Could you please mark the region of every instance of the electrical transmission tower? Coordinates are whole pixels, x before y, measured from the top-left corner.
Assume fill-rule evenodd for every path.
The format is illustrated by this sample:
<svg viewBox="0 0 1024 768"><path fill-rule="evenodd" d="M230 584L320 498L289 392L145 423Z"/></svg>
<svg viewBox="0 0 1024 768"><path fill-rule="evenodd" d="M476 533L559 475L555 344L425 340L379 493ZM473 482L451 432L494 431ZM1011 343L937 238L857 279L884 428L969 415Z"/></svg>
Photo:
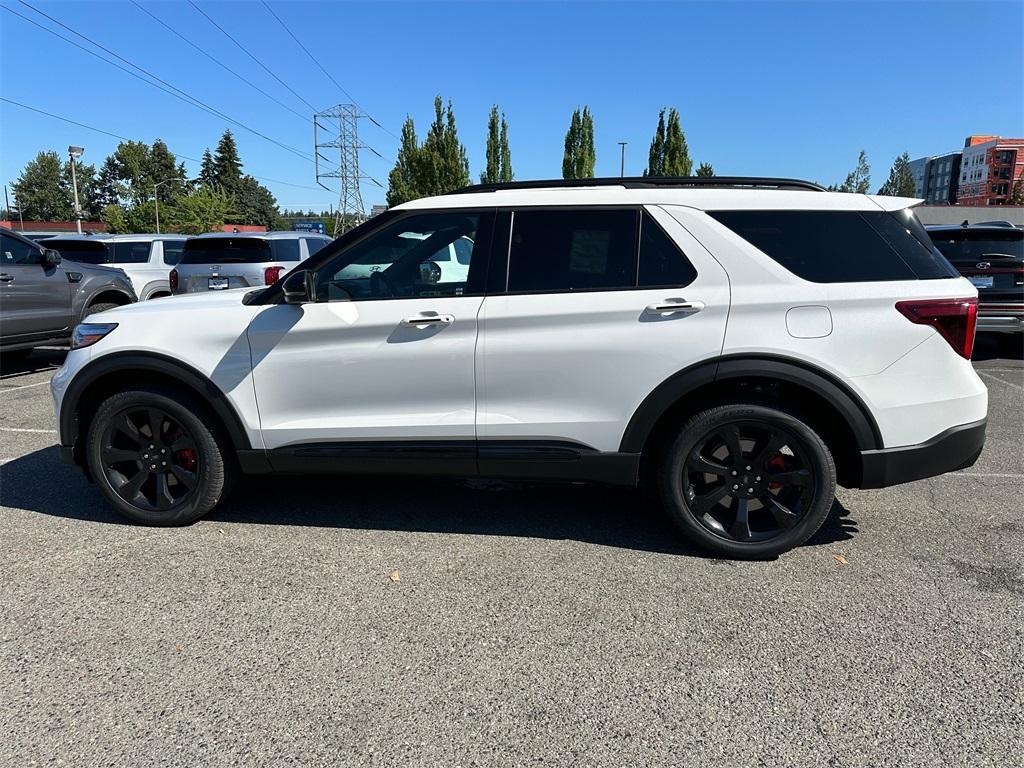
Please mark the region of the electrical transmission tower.
<svg viewBox="0 0 1024 768"><path fill-rule="evenodd" d="M335 221L335 237L356 226L366 218L360 188L360 181L365 178L378 183L370 177L361 175L359 160L360 149L373 149L358 142L358 120L364 116L356 104L340 104L332 108L315 114L313 119L314 135L314 150L316 170L316 182L322 187L329 189L320 179L337 178L340 182L340 195ZM330 159L320 151L337 148L339 160L336 170ZM321 134L330 139L322 141ZM332 123L337 120L336 131Z"/></svg>

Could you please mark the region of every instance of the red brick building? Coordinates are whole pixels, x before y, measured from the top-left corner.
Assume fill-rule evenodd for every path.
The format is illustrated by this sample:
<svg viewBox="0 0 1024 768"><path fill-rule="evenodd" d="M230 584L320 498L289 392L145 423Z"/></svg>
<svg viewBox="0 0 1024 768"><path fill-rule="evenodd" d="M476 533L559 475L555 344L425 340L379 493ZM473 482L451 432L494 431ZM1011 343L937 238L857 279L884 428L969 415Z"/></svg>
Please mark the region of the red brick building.
<svg viewBox="0 0 1024 768"><path fill-rule="evenodd" d="M965 141L960 168L960 175L956 204L964 206L988 206L1009 204L1014 184L1024 173L1024 138L1009 139L993 136L969 136Z"/></svg>

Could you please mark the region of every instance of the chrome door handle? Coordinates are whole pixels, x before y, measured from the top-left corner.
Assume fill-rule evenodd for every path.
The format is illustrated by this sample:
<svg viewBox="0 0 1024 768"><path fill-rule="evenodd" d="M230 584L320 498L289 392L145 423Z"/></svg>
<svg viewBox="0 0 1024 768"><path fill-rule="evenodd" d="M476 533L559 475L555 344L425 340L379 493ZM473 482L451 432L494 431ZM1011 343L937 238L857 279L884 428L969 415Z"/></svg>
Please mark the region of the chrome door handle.
<svg viewBox="0 0 1024 768"><path fill-rule="evenodd" d="M666 301L668 302L651 304L646 307L647 312L657 314L692 314L699 311L706 306L703 302L681 302Z"/></svg>
<svg viewBox="0 0 1024 768"><path fill-rule="evenodd" d="M425 313L420 315L405 318L401 321L403 325L417 327L435 325L449 325L454 321L454 317L451 315L432 313Z"/></svg>

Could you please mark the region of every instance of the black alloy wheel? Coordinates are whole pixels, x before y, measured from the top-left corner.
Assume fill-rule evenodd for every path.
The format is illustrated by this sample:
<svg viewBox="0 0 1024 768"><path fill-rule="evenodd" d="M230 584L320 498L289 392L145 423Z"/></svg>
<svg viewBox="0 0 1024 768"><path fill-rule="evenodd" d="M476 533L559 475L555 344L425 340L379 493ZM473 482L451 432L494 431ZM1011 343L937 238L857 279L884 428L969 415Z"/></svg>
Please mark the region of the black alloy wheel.
<svg viewBox="0 0 1024 768"><path fill-rule="evenodd" d="M697 520L713 534L738 542L768 541L793 528L805 513L814 494L815 483L799 439L780 427L754 422L732 422L716 428L698 440L687 459L682 480L686 501Z"/></svg>
<svg viewBox="0 0 1024 768"><path fill-rule="evenodd" d="M836 488L836 472L832 455L824 441L805 420L776 406L732 404L713 407L691 417L682 427L673 445L663 456L661 471L661 497L676 525L705 548L736 557L761 557L777 555L801 544L817 531L830 511Z"/></svg>
<svg viewBox="0 0 1024 768"><path fill-rule="evenodd" d="M140 407L126 408L115 414L103 431L102 454L104 473L111 488L128 504L146 511L167 511L185 503L197 488L200 460L195 440L182 424L160 407Z"/></svg>

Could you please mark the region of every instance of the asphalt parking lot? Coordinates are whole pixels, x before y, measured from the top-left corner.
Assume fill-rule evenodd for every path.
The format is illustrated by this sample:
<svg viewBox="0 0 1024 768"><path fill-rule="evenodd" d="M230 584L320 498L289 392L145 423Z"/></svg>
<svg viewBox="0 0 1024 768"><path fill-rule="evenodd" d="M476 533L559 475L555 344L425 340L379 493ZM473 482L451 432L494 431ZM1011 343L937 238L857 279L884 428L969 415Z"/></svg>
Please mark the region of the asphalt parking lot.
<svg viewBox="0 0 1024 768"><path fill-rule="evenodd" d="M1024 362L981 336L977 365L991 393L988 442L977 465L960 473L879 491L841 491L829 522L811 543L772 562L734 562L709 558L689 547L640 493L596 486L304 478L246 480L222 510L188 529L150 529L123 524L77 472L59 462L47 382L63 356L58 350L37 351L28 363L4 368L0 382L0 582L0 765L131 766L135 765L692 766L1016 766L1024 762Z"/></svg>

